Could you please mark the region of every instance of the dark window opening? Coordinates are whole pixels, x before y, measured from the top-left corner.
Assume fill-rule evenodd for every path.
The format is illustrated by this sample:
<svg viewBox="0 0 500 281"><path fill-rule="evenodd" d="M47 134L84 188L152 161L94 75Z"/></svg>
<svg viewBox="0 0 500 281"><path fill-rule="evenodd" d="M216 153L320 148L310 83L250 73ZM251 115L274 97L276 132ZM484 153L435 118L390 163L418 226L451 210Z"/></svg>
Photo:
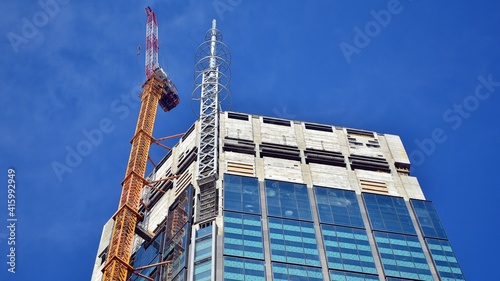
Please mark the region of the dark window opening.
<svg viewBox="0 0 500 281"><path fill-rule="evenodd" d="M410 172L410 164L406 163L395 162L395 166L396 170L400 173L409 174Z"/></svg>
<svg viewBox="0 0 500 281"><path fill-rule="evenodd" d="M264 117L263 118L263 123L270 124L285 126L291 127L291 124L289 120L279 119Z"/></svg>
<svg viewBox="0 0 500 281"><path fill-rule="evenodd" d="M182 157L179 157L179 161L176 174L180 175L181 174L197 159L197 149L198 148L194 147L190 150L185 152Z"/></svg>
<svg viewBox="0 0 500 281"><path fill-rule="evenodd" d="M349 158L350 163L353 170L360 169L362 170L377 171L389 173L391 172L388 162L383 158L379 158L366 156L356 155L351 155Z"/></svg>
<svg viewBox="0 0 500 281"><path fill-rule="evenodd" d="M356 129L346 129L348 135L355 135L368 136L373 138L374 137L374 133L369 131L360 130Z"/></svg>
<svg viewBox="0 0 500 281"><path fill-rule="evenodd" d="M248 115L239 113L229 112L228 113L228 118L233 119L248 121Z"/></svg>
<svg viewBox="0 0 500 281"><path fill-rule="evenodd" d="M307 164L312 163L322 164L342 167L346 167L346 165L344 157L341 152L335 152L327 151L312 149L309 149L305 150L305 159Z"/></svg>
<svg viewBox="0 0 500 281"><path fill-rule="evenodd" d="M308 123L304 123L306 129L319 131L328 132L333 132L332 128L331 126L323 125Z"/></svg>
<svg viewBox="0 0 500 281"><path fill-rule="evenodd" d="M284 145L272 144L268 143L264 143L260 145L260 156L263 157L269 157L285 159L299 161L301 160L300 153L299 149L296 147Z"/></svg>
<svg viewBox="0 0 500 281"><path fill-rule="evenodd" d="M223 146L223 150L224 152L228 151L240 153L254 155L255 157L255 144L251 141L247 140L243 140L234 138L227 137L224 139Z"/></svg>

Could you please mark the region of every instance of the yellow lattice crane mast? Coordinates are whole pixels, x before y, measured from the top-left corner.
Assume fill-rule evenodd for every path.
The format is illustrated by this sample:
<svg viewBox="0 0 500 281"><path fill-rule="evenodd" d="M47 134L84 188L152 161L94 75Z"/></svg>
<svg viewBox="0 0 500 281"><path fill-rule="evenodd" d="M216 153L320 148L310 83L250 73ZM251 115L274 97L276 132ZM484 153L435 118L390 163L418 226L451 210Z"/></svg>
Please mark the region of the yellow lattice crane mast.
<svg viewBox="0 0 500 281"><path fill-rule="evenodd" d="M131 141L132 145L125 178L122 182L123 187L118 210L113 217L114 225L106 264L103 269L103 281L125 281L128 274L135 269L130 265L130 261L136 225L141 216L138 212L140 206L142 190L147 183L144 178L151 143L156 141L152 135L158 103L166 111L173 109L179 102L177 90L172 82L158 64L158 45L157 24L155 14L148 6L146 12L148 16L146 42L146 74L147 80L143 86L143 91L141 95L141 107L135 133Z"/></svg>

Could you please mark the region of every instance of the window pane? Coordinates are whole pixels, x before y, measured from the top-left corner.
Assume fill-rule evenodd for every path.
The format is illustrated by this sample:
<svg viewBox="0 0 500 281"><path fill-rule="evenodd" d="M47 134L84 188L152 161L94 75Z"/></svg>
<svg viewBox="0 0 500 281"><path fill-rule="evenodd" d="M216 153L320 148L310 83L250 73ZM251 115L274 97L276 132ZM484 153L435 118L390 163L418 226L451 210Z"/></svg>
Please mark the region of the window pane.
<svg viewBox="0 0 500 281"><path fill-rule="evenodd" d="M260 207L260 201L258 179L254 178L225 174L224 177L224 210L228 210L248 213L257 214L261 214Z"/></svg>
<svg viewBox="0 0 500 281"><path fill-rule="evenodd" d="M316 268L303 266L290 265L277 263L272 263L273 276L273 280L276 281L287 280L285 281L292 280L317 281L323 281L323 276L320 268Z"/></svg>
<svg viewBox="0 0 500 281"><path fill-rule="evenodd" d="M242 280L265 281L265 269L264 262L262 261L251 260L239 258L229 257L224 257L224 281Z"/></svg>
<svg viewBox="0 0 500 281"><path fill-rule="evenodd" d="M280 217L307 220L311 221L312 219L307 187L302 184L298 184L269 180L265 180L266 191L266 195L268 207L268 212L269 216L273 216Z"/></svg>
<svg viewBox="0 0 500 281"><path fill-rule="evenodd" d="M368 193L363 193L363 197L367 208L369 217L373 230L377 230L394 232L408 234L416 234L416 232L404 200L403 198L390 196L372 194Z"/></svg>
<svg viewBox="0 0 500 281"><path fill-rule="evenodd" d="M424 256L422 248L416 236L403 235L390 233L374 232L375 239L386 275L393 277L399 277L411 279L426 280L430 281L434 280L431 274L429 266Z"/></svg>
<svg viewBox="0 0 500 281"><path fill-rule="evenodd" d="M269 218L269 229L271 240L271 257L273 261L277 261L316 266L320 266L317 245L315 237L313 223L274 218Z"/></svg>
<svg viewBox="0 0 500 281"><path fill-rule="evenodd" d="M260 216L229 212L224 212L224 254L227 255L263 259L264 257L263 251L262 230L261 220Z"/></svg>
<svg viewBox="0 0 500 281"><path fill-rule="evenodd" d="M362 218L356 195L354 191L343 190L323 187L314 187L319 216L322 223L338 224L347 226L362 227L364 228L364 224Z"/></svg>
<svg viewBox="0 0 500 281"><path fill-rule="evenodd" d="M446 234L436 211L431 201L411 200L410 201L415 211L415 213L419 224L425 237L429 237L447 239Z"/></svg>
<svg viewBox="0 0 500 281"><path fill-rule="evenodd" d="M330 276L332 281L378 281L379 279L377 275L371 275L356 273L331 270L330 272Z"/></svg>
<svg viewBox="0 0 500 281"><path fill-rule="evenodd" d="M426 241L430 249L432 258L437 267L440 277L444 280L466 280L463 274L456 258L449 242L447 241L427 238Z"/></svg>
<svg viewBox="0 0 500 281"><path fill-rule="evenodd" d="M325 225L321 225L322 232L329 268L332 269L346 270L367 273L378 274L376 269L367 234L365 230L337 226Z"/></svg>

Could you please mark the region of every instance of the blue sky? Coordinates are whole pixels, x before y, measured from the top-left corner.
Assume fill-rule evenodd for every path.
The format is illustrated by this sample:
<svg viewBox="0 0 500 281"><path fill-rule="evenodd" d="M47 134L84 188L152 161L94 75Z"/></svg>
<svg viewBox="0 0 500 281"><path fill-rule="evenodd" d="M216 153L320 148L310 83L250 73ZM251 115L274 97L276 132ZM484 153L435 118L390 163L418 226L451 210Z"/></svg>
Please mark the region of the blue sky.
<svg viewBox="0 0 500 281"><path fill-rule="evenodd" d="M286 1L286 5L276 1L222 0L213 1L181 0L146 1L125 4L121 1L42 0L41 4L51 2L48 8L34 1L2 1L0 5L0 90L0 174L3 179L0 191L0 261L0 280L9 280L89 280L103 224L116 210L138 112L137 95L144 80L144 52L137 56L137 45L144 49L146 16L144 8L149 5L155 10L159 21L160 62L179 89L182 103L171 113L158 113L154 135L160 137L183 132L196 120L189 103L193 86L194 53L215 18L232 53L232 110L257 114L364 129L400 135L414 163L412 173L417 176L427 198L434 202L464 272L468 280L492 280L497 276L499 212L498 166L500 130L498 126L500 99L500 11L498 1L432 1L428 0ZM7 273L7 191L8 167L16 170L16 274ZM150 154L157 162L166 151L155 147ZM71 157L71 152L79 148L86 153L80 159ZM64 172L55 173L54 163L68 166ZM88 135L95 136L90 146L85 146Z"/></svg>

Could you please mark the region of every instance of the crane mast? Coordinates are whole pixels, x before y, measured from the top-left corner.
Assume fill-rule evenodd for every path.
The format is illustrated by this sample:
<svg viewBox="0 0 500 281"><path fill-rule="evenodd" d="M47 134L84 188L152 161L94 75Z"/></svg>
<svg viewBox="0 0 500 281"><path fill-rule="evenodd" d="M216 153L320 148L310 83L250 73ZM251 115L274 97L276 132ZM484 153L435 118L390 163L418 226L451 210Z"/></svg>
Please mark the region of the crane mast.
<svg viewBox="0 0 500 281"><path fill-rule="evenodd" d="M155 140L152 135L158 104L162 107L165 112L174 108L179 102L177 90L158 63L158 26L154 12L151 8L147 6L146 13L148 18L146 28L146 63L145 70L147 79L144 85L141 95L141 105L135 133L131 141L132 145L124 180L122 182L122 191L118 211L113 215L114 225L109 248L107 262L103 269L103 281L125 281L129 272L133 271L133 267L129 264L137 222L141 216L138 212L140 205L142 189L148 183L144 178L151 143Z"/></svg>

